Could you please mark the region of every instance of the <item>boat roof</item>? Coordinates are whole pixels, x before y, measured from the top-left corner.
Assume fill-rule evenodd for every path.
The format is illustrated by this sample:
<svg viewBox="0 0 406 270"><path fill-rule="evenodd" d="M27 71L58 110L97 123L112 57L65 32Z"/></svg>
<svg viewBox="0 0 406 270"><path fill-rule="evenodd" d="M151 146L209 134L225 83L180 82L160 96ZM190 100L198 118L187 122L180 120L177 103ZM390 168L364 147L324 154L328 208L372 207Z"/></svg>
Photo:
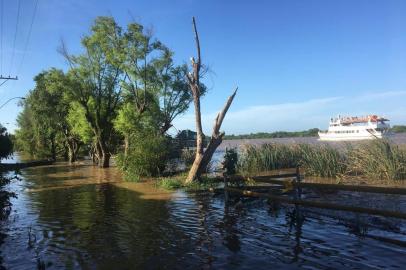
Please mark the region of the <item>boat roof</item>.
<svg viewBox="0 0 406 270"><path fill-rule="evenodd" d="M372 122L380 122L389 121L389 119L375 115L368 115L366 116L354 116L356 117L346 116L340 117L336 119L333 120L335 121L340 120L340 123L343 124L363 123Z"/></svg>

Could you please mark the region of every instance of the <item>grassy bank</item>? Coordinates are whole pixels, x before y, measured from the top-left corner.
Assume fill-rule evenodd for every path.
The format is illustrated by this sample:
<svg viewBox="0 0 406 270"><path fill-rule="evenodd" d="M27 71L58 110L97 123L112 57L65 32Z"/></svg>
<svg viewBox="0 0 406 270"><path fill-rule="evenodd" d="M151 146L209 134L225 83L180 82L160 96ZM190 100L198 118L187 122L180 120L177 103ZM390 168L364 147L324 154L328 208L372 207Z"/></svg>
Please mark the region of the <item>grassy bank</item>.
<svg viewBox="0 0 406 270"><path fill-rule="evenodd" d="M346 145L339 148L330 146L327 144L320 145L300 144L284 145L280 144L266 144L259 146L248 145L243 147L240 152L238 168L239 173L246 176L254 175L261 172L284 168L290 168L299 166L304 170L307 175L325 177L355 177L378 180L402 180L406 179L406 148L396 145L384 140L374 140L369 142L361 143L357 145Z"/></svg>

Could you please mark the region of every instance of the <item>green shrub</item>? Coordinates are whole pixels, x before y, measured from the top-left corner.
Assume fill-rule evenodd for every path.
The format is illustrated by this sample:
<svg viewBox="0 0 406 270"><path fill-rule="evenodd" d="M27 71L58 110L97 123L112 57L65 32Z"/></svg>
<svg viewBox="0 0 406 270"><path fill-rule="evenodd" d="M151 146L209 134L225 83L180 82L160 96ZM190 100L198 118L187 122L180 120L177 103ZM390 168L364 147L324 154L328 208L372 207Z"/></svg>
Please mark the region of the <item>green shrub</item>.
<svg viewBox="0 0 406 270"><path fill-rule="evenodd" d="M181 161L183 161L187 169L189 167L193 164L196 154L196 151L191 149L189 149L183 148L181 154L181 158L180 156Z"/></svg>
<svg viewBox="0 0 406 270"><path fill-rule="evenodd" d="M0 125L0 160L9 157L13 152L13 144L10 136L7 132L6 128Z"/></svg>
<svg viewBox="0 0 406 270"><path fill-rule="evenodd" d="M124 173L125 179L129 181L138 181L141 177L160 176L165 169L168 159L169 148L167 140L164 136L153 135L155 136L144 136L146 137L139 136L131 138L130 144L127 155L121 154L117 155L117 163Z"/></svg>
<svg viewBox="0 0 406 270"><path fill-rule="evenodd" d="M224 153L224 158L222 164L224 175L227 176L235 175L237 170L238 156L237 151L235 148L231 148L231 149L226 148L225 155Z"/></svg>

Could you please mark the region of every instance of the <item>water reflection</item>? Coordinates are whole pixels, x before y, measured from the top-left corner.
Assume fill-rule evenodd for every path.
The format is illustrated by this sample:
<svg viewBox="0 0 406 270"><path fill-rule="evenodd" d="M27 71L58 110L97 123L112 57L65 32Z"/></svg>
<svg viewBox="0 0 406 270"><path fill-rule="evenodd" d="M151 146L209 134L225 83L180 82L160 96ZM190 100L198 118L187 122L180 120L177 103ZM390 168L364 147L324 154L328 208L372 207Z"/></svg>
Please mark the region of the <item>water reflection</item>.
<svg viewBox="0 0 406 270"><path fill-rule="evenodd" d="M175 192L171 193L157 189L149 183L122 183L120 174L113 168L102 170L84 164L72 167L62 163L52 166L27 169L22 172L24 180L14 184L13 188L18 192L19 198L14 201L14 210L3 230L7 235L1 248L5 267L13 269L33 269L39 265L55 269L141 269L145 268L196 269L208 268L223 269L315 268L319 269L344 268L401 268L406 262L406 251L401 241L406 241L405 221L320 209L312 209L296 205L287 205L263 199L241 198L234 195ZM406 200L401 196L394 197L377 194L373 195L374 204L395 207L393 200L397 202L397 208L404 210ZM361 202L369 200L359 195L352 197L347 193L324 194L326 200ZM314 196L305 189L302 196Z"/></svg>

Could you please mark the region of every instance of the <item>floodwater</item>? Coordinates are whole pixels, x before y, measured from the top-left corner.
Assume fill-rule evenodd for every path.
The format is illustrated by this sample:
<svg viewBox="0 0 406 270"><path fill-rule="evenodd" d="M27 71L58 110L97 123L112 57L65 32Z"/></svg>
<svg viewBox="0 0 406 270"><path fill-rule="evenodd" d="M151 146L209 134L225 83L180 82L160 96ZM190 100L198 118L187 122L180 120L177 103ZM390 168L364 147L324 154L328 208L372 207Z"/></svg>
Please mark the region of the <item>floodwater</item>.
<svg viewBox="0 0 406 270"><path fill-rule="evenodd" d="M218 149L223 152L227 148L235 148L245 144L258 145L269 143L292 144L297 143L318 144L341 145L348 143L349 142L333 142L319 141L317 137L293 137L289 138L281 138L259 139L248 139L228 140L224 140ZM396 133L389 137L389 140L396 144L406 145L406 133ZM354 141L351 143L361 143L358 141ZM366 141L361 141L362 143Z"/></svg>
<svg viewBox="0 0 406 270"><path fill-rule="evenodd" d="M13 210L8 220L1 223L1 230L6 236L0 248L3 266L8 269L35 269L39 264L49 269L275 269L403 269L406 264L406 225L404 220L344 212L273 203L258 199L231 197L226 203L224 194L170 192L157 189L150 183L133 183L123 182L119 173L114 167L102 170L85 164L71 166L65 163L59 163L55 165L24 169L21 173L21 181L14 181L9 188L17 192L18 198L12 200ZM304 190L304 196L313 200L338 201L348 204L406 212L406 196L345 192L312 192Z"/></svg>

